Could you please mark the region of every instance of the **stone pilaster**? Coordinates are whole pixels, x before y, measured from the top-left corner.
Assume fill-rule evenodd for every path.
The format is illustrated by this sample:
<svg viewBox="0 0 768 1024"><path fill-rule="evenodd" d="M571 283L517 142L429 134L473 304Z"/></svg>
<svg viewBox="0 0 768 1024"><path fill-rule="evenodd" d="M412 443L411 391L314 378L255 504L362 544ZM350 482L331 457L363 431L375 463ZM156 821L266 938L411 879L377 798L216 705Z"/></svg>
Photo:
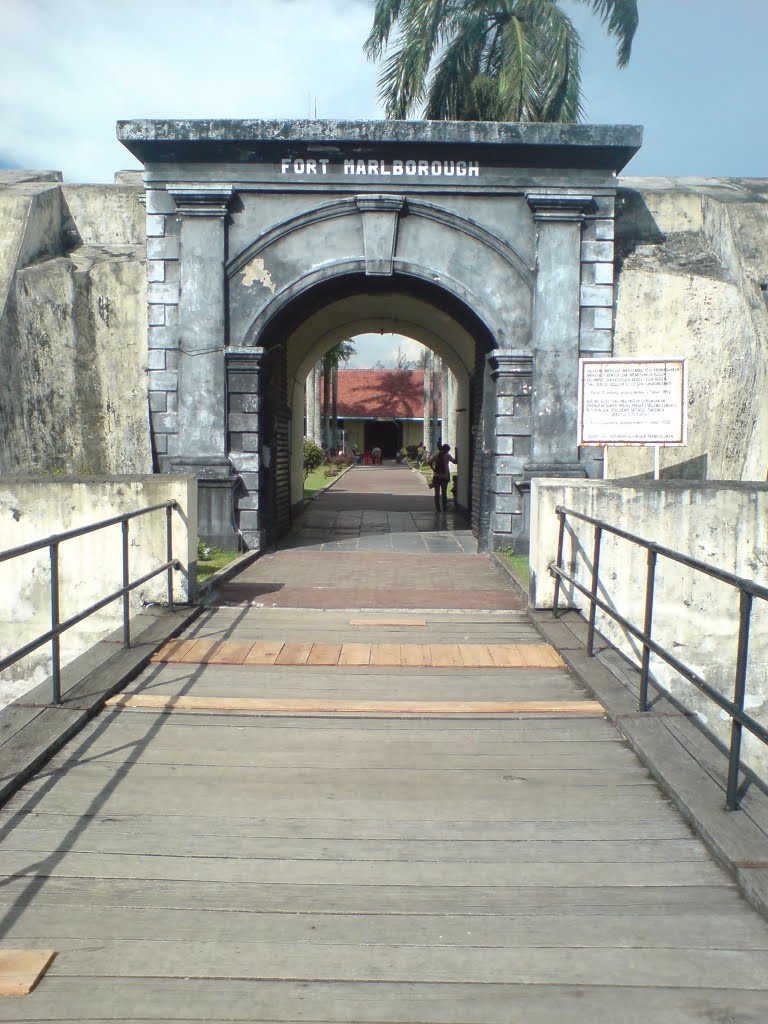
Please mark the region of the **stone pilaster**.
<svg viewBox="0 0 768 1024"><path fill-rule="evenodd" d="M199 483L200 534L213 543L232 546L235 538L233 507L233 489L236 482L227 454L225 390L225 291L226 221L233 186L202 185L193 187L167 187L175 202L180 220L180 278L178 306L178 377L177 450L170 463L175 472L196 473Z"/></svg>
<svg viewBox="0 0 768 1024"><path fill-rule="evenodd" d="M526 350L496 350L488 356L491 377L495 385L493 476L489 483L493 490L493 500L491 518L492 547L516 546L516 539L526 537L524 496L519 485L531 453L531 399L533 362L531 353Z"/></svg>
<svg viewBox="0 0 768 1024"><path fill-rule="evenodd" d="M261 453L262 432L261 427L261 394L260 383L261 361L265 353L264 348L248 348L228 349L226 355L228 418L228 444L231 464L238 474L238 487L236 493L236 512L239 529L248 548L259 550L264 546L265 533L262 522L264 504L261 485L262 458Z"/></svg>
<svg viewBox="0 0 768 1024"><path fill-rule="evenodd" d="M531 345L534 357L531 418L531 455L525 470L525 476L586 476L579 460L577 441L577 403L580 326L582 225L585 214L596 206L592 195L528 193L527 198L537 229L536 254L536 274Z"/></svg>

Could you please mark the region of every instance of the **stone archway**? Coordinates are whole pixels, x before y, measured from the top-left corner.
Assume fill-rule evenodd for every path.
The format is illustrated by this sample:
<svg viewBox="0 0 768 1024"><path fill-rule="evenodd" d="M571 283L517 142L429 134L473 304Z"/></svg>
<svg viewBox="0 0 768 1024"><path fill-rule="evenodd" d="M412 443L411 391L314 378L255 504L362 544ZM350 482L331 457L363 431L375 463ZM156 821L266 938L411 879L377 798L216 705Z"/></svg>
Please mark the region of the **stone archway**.
<svg viewBox="0 0 768 1024"><path fill-rule="evenodd" d="M640 145L641 129L635 127L394 122L120 122L117 136L145 164L149 315L149 389L155 456L161 470L194 473L199 477L202 533L221 542L238 530L251 547L262 544L265 529L280 529L278 506L264 499L268 473L285 475L272 489L285 492L290 509L290 411L296 385L288 389L289 353L294 378L312 348L302 333L323 310L339 313L338 323L319 324L314 346L325 344L345 319L336 302L388 290L414 307L404 314L419 337L443 339L433 322L444 311L474 339L475 359L471 371L456 349L450 355L466 370L480 415L472 423L473 480L471 490L481 547L526 546L525 492L535 475L597 475L601 466L575 446L578 356L613 352L613 231L616 176ZM371 303L352 318L366 324L392 316ZM433 312L422 317L411 300L423 300Z"/></svg>
<svg viewBox="0 0 768 1024"><path fill-rule="evenodd" d="M435 287L427 288L397 277L374 285L364 276L357 275L344 282L345 288L333 287L326 302L319 296L305 296L293 314L304 318L295 323L290 317L262 333L266 359L272 361L269 390L274 394L285 384L285 401L269 402L269 417L279 417L282 405L288 424L282 429L266 428L272 438L288 431L289 467L281 466L279 484L274 494L273 518L284 527L291 507L299 503L303 488L301 449L303 438L303 410L307 373L330 346L356 333L394 332L404 334L434 350L447 362L458 384L456 446L462 458L457 503L471 514L475 531L480 534L482 478L488 453L484 448L483 416L494 412L484 407L484 379L487 357L494 347L494 340L487 328L468 309L458 313L449 297ZM285 453L275 449L269 461L285 459ZM313 311L305 312L308 301Z"/></svg>

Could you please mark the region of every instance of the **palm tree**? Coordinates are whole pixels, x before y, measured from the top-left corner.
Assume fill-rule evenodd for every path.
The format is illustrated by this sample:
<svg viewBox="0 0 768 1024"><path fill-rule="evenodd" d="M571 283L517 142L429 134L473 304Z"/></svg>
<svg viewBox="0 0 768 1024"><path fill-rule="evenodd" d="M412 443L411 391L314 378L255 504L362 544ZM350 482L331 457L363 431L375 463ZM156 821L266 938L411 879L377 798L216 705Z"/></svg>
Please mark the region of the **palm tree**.
<svg viewBox="0 0 768 1024"><path fill-rule="evenodd" d="M557 0L376 0L373 25L364 49L369 59L378 60L389 50L378 82L387 118L404 118L418 114L428 119L483 120L521 122L574 122L583 116L580 95L580 37ZM577 0L590 6L617 42L617 65L622 68L628 63L638 20L637 0ZM395 32L392 48L387 46Z"/></svg>
<svg viewBox="0 0 768 1024"><path fill-rule="evenodd" d="M346 363L356 352L354 342L346 340L338 343L326 352L322 359L323 379L323 401L324 411L323 416L325 431L326 442L331 449L335 449L338 444L338 425L337 406L338 384L338 369L340 363Z"/></svg>

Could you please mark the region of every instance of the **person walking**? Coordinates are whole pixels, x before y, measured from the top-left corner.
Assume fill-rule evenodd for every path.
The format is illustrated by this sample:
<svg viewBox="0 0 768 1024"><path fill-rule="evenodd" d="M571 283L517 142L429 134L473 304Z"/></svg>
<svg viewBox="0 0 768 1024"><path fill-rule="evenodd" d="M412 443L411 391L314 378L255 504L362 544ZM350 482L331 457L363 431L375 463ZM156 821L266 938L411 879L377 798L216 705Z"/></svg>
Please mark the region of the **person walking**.
<svg viewBox="0 0 768 1024"><path fill-rule="evenodd" d="M447 490L450 479L450 463L456 464L457 460L450 455L450 445L444 443L430 460L429 464L433 470L432 486L434 490L434 498L436 511L447 511Z"/></svg>

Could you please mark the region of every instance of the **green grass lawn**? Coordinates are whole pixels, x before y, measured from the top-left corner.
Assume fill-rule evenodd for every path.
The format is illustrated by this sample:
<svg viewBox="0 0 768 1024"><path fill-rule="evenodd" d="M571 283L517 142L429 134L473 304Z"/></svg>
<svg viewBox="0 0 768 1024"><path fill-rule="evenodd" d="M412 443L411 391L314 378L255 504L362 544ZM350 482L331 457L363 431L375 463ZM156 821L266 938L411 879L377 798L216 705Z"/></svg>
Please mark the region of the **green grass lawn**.
<svg viewBox="0 0 768 1024"><path fill-rule="evenodd" d="M210 557L205 559L198 558L197 569L197 577L198 583L203 582L216 572L236 559L242 553L236 550L227 550L215 548L210 548Z"/></svg>
<svg viewBox="0 0 768 1024"><path fill-rule="evenodd" d="M530 581L529 559L527 554L514 554L508 549L500 549L496 553L499 558L509 567L513 574L523 586L527 589Z"/></svg>
<svg viewBox="0 0 768 1024"><path fill-rule="evenodd" d="M326 465L320 467L309 475L304 482L304 499L313 497L329 486L337 477L326 477L325 472L329 467Z"/></svg>

